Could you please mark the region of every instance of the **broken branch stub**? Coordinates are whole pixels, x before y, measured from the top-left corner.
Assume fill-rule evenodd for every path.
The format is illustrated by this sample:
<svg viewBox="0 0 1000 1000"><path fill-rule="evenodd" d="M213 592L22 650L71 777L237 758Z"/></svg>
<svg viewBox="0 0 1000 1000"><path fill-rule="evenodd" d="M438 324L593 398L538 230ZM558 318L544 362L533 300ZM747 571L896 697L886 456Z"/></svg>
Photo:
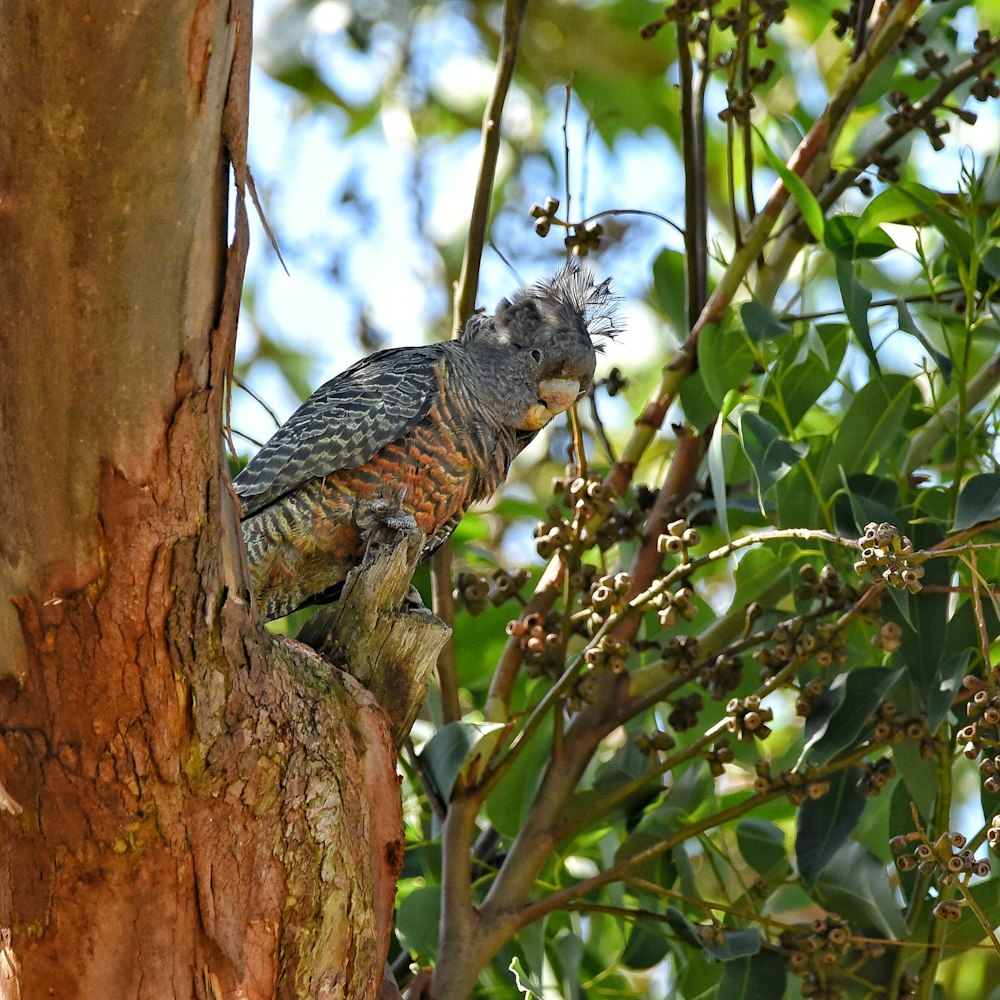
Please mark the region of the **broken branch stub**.
<svg viewBox="0 0 1000 1000"><path fill-rule="evenodd" d="M431 670L451 630L418 600L410 598L410 580L423 549L424 535L418 531L405 533L399 530L386 539L372 538L361 565L348 574L338 603L323 608L306 623L297 638L343 668L372 692L389 717L396 746L401 745L423 703Z"/></svg>

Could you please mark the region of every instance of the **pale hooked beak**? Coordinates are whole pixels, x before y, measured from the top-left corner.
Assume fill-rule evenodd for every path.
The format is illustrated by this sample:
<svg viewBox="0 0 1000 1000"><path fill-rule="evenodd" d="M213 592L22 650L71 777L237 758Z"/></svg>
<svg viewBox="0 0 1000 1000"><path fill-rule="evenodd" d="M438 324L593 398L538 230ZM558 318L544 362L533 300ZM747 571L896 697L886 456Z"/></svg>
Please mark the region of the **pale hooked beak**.
<svg viewBox="0 0 1000 1000"><path fill-rule="evenodd" d="M557 415L571 407L580 394L580 381L566 379L550 379L541 381L538 387L539 401L528 409L520 425L521 430L539 430Z"/></svg>

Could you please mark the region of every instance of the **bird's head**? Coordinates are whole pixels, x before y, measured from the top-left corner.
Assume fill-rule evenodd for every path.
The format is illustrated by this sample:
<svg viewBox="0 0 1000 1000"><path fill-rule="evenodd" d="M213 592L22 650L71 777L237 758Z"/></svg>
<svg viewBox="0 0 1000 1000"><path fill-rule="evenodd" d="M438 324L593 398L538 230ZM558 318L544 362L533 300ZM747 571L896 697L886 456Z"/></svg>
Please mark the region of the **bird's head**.
<svg viewBox="0 0 1000 1000"><path fill-rule="evenodd" d="M536 431L573 404L593 383L597 353L603 349L602 339L618 333L617 298L610 292L610 278L597 284L591 271L573 262L549 279L520 289L511 298L500 301L493 316L479 314L469 319L460 341L496 374L491 386L497 395L496 404L502 422L521 431Z"/></svg>

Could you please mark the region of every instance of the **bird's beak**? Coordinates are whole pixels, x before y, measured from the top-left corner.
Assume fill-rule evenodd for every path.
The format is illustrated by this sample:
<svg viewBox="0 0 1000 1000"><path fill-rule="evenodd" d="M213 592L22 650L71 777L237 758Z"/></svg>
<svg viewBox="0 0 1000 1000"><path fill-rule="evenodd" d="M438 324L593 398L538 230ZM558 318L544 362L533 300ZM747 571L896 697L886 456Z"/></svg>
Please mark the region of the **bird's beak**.
<svg viewBox="0 0 1000 1000"><path fill-rule="evenodd" d="M520 425L521 430L539 430L558 414L571 407L580 394L580 381L567 379L547 379L538 384L539 401L529 409Z"/></svg>

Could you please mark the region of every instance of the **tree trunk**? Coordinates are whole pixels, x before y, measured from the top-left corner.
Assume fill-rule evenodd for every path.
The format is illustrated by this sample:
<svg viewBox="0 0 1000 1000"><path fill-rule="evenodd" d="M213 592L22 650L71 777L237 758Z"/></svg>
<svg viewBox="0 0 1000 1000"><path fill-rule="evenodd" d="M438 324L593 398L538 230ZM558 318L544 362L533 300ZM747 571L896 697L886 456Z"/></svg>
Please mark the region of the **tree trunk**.
<svg viewBox="0 0 1000 1000"><path fill-rule="evenodd" d="M240 196L232 246L227 249L230 162L242 182L250 32L249 4L238 0L137 1L125 7L10 0L0 12L0 469L0 929L2 968L21 972L0 982L0 997L375 997L381 978L403 845L395 756L387 718L368 691L301 644L269 638L251 613L235 505L225 476L221 423L225 378L232 356L247 233Z"/></svg>

